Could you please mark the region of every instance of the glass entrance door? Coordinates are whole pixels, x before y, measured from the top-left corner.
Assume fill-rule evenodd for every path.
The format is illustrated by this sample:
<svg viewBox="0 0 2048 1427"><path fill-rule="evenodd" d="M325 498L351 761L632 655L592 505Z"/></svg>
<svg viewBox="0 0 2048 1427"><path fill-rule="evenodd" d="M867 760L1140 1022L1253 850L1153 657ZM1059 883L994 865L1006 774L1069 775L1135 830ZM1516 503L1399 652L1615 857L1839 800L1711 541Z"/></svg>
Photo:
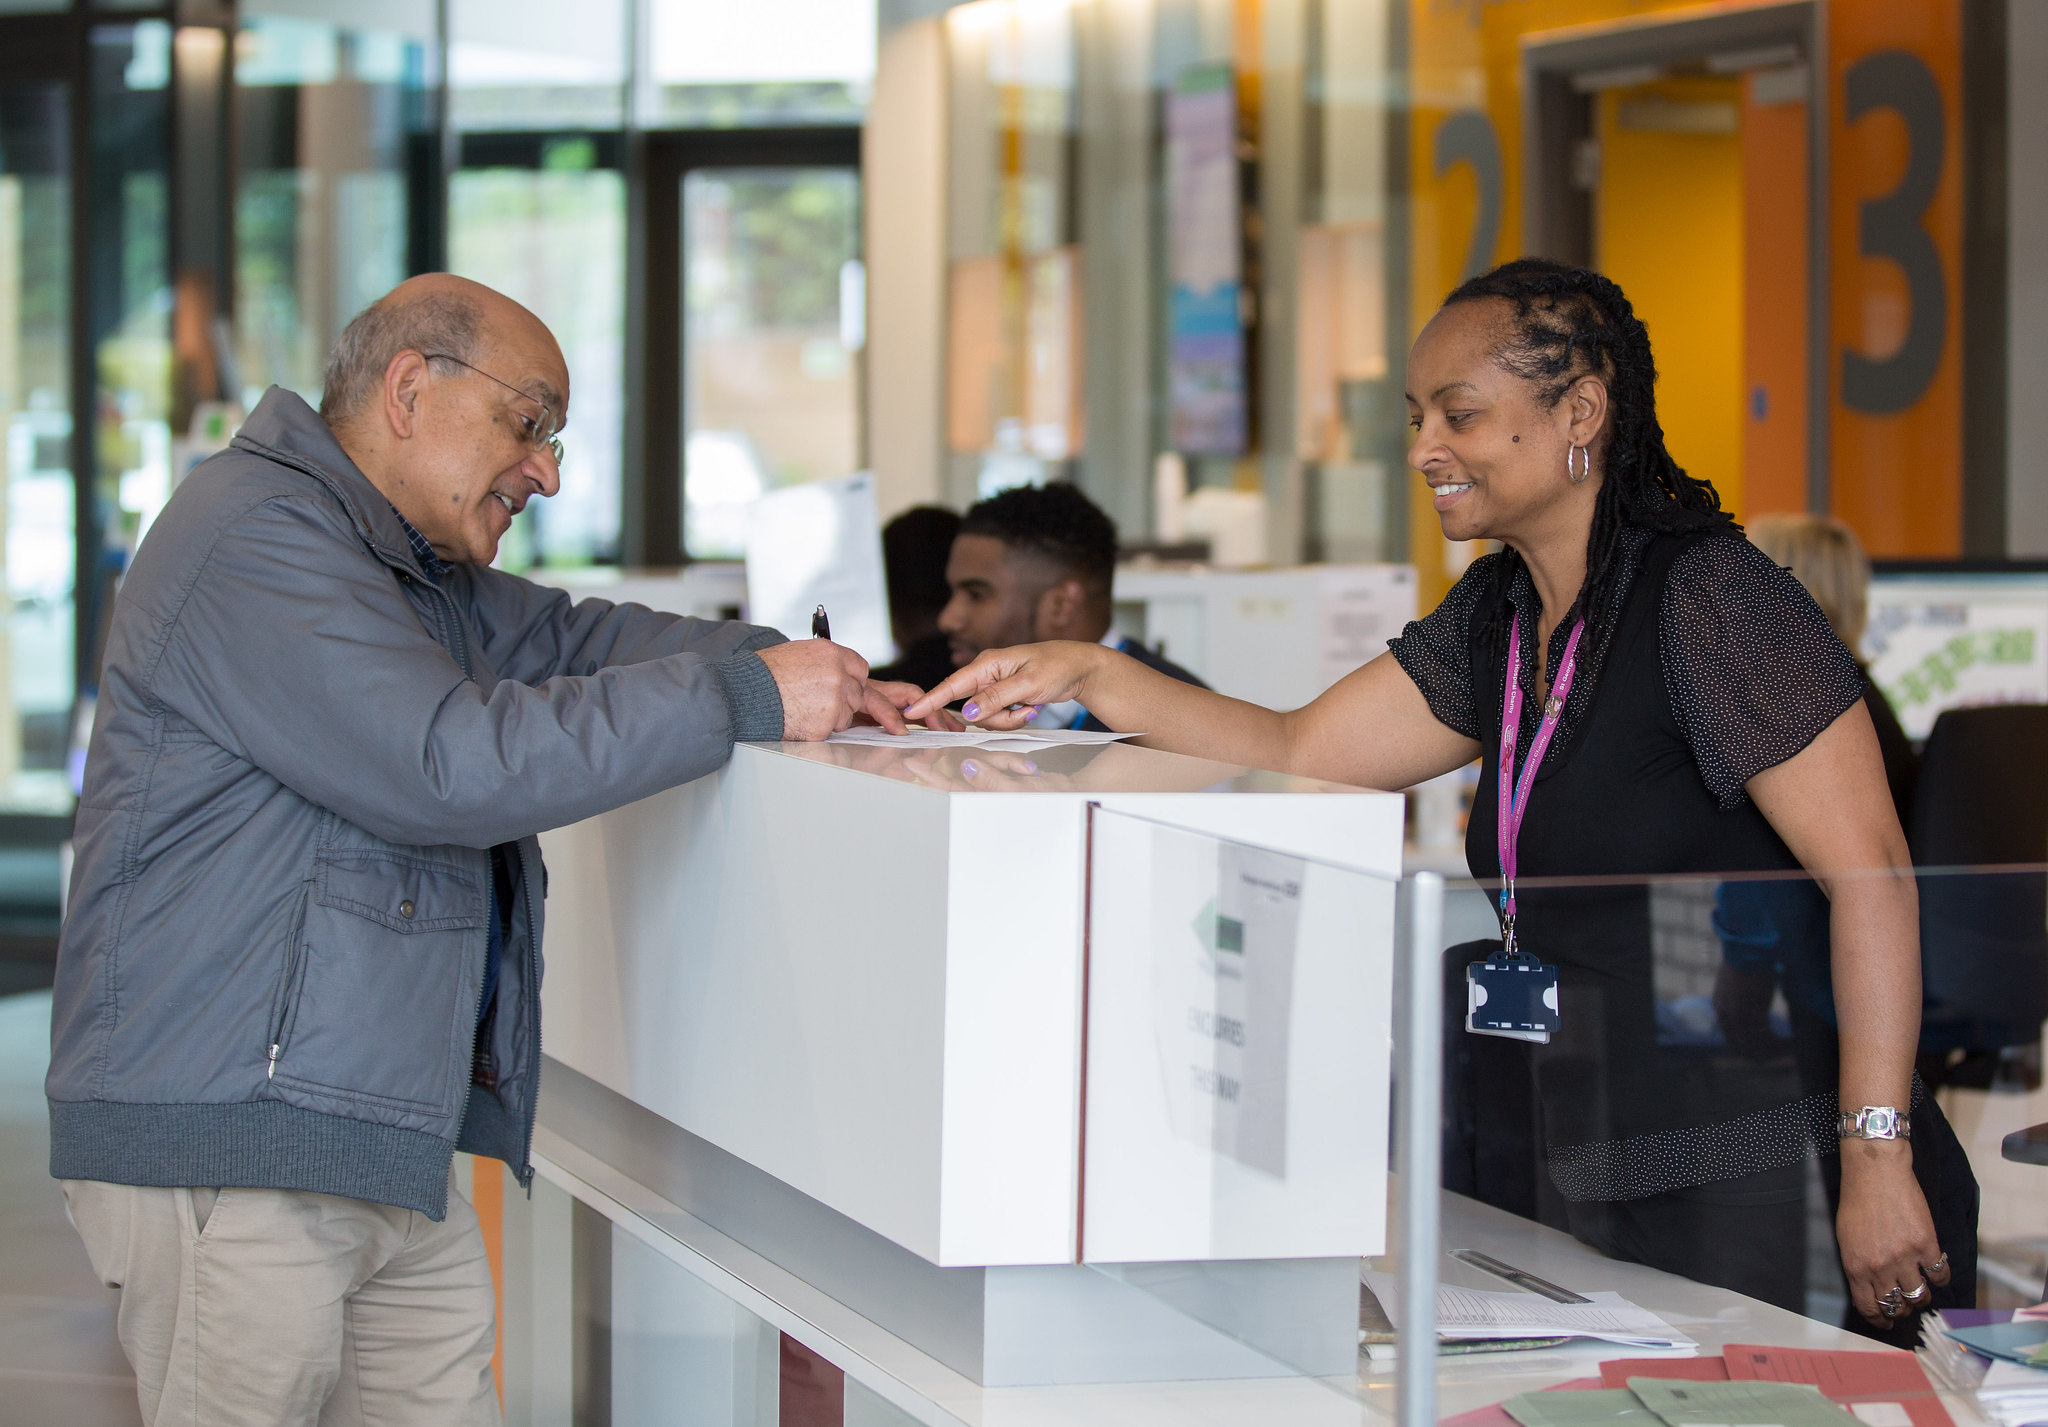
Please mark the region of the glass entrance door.
<svg viewBox="0 0 2048 1427"><path fill-rule="evenodd" d="M863 465L861 361L865 335L865 286L860 243L860 181L857 166L849 163L692 168L681 175L683 549L690 559L736 558L742 555L747 504L775 487L851 475Z"/></svg>
<svg viewBox="0 0 2048 1427"><path fill-rule="evenodd" d="M0 633L0 813L67 814L71 801L64 768L75 689L75 600L77 483L73 471L71 399L71 198L68 87L60 81L0 81L0 520L4 520Z"/></svg>

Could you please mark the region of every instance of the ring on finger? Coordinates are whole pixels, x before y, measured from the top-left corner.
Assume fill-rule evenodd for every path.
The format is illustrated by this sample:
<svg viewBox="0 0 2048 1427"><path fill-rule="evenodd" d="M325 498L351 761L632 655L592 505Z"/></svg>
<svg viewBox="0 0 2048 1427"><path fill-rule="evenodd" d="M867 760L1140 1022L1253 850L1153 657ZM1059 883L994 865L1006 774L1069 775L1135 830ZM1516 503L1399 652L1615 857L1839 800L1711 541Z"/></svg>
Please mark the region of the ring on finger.
<svg viewBox="0 0 2048 1427"><path fill-rule="evenodd" d="M1912 1289L1903 1293L1903 1301L1910 1303L1916 1303L1925 1298L1929 1292L1928 1286L1924 1283Z"/></svg>
<svg viewBox="0 0 2048 1427"><path fill-rule="evenodd" d="M1923 1276L1930 1276L1934 1274L1944 1272L1948 1269L1950 1256L1947 1252L1943 1252L1931 1265L1922 1266Z"/></svg>
<svg viewBox="0 0 2048 1427"><path fill-rule="evenodd" d="M1896 1319L1904 1310L1903 1303L1889 1299L1881 1300L1878 1305L1879 1310L1886 1319Z"/></svg>

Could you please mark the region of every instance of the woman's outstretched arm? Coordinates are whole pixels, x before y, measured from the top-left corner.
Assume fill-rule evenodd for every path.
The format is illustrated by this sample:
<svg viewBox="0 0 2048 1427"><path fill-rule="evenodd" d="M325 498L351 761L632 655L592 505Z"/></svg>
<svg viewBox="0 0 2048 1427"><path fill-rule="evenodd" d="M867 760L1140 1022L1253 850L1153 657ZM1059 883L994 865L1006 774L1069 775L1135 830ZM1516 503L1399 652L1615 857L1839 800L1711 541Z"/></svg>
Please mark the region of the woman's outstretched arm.
<svg viewBox="0 0 2048 1427"><path fill-rule="evenodd" d="M1180 682L1101 645L1062 641L984 652L904 712L913 721L964 698L969 721L1000 729L1029 727L1029 715L1042 705L1076 699L1109 728L1141 732L1147 746L1260 768L1374 788L1399 789L1463 765L1478 755L1478 744L1440 723L1408 674L1387 654L1356 670L1302 710L1280 712Z"/></svg>

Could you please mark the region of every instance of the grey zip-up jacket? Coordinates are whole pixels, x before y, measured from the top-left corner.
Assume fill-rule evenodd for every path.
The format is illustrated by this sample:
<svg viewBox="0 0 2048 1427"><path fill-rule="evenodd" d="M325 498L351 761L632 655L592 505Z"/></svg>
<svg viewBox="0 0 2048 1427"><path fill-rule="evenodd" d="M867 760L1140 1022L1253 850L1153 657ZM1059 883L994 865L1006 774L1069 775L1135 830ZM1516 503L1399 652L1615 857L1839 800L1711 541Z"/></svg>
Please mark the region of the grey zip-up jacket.
<svg viewBox="0 0 2048 1427"><path fill-rule="evenodd" d="M772 677L754 650L782 641L776 632L569 597L491 568L459 565L437 587L418 566L396 515L300 397L272 387L228 450L197 467L154 522L123 584L112 623L75 833L75 861L57 971L49 1093L54 1176L141 1185L272 1187L329 1192L443 1216L448 1166L457 1147L504 1160L526 1181L539 1066L543 872L536 834L692 780L723 764L735 740L780 737L783 711ZM489 847L516 841L521 871L486 1045L478 1038L490 899Z"/></svg>

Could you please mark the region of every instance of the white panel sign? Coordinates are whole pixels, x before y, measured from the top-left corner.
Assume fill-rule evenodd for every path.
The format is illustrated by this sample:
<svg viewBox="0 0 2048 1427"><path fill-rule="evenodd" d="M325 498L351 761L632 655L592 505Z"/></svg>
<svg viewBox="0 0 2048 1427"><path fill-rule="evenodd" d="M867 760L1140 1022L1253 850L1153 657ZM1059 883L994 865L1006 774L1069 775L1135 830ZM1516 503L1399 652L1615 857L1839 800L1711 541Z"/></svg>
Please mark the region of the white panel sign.
<svg viewBox="0 0 2048 1427"><path fill-rule="evenodd" d="M749 507L746 570L750 621L777 629L791 639L810 638L812 613L820 603L827 607L833 640L858 652L873 665L895 657L890 630L873 474L864 472L843 478L787 487L764 495Z"/></svg>

